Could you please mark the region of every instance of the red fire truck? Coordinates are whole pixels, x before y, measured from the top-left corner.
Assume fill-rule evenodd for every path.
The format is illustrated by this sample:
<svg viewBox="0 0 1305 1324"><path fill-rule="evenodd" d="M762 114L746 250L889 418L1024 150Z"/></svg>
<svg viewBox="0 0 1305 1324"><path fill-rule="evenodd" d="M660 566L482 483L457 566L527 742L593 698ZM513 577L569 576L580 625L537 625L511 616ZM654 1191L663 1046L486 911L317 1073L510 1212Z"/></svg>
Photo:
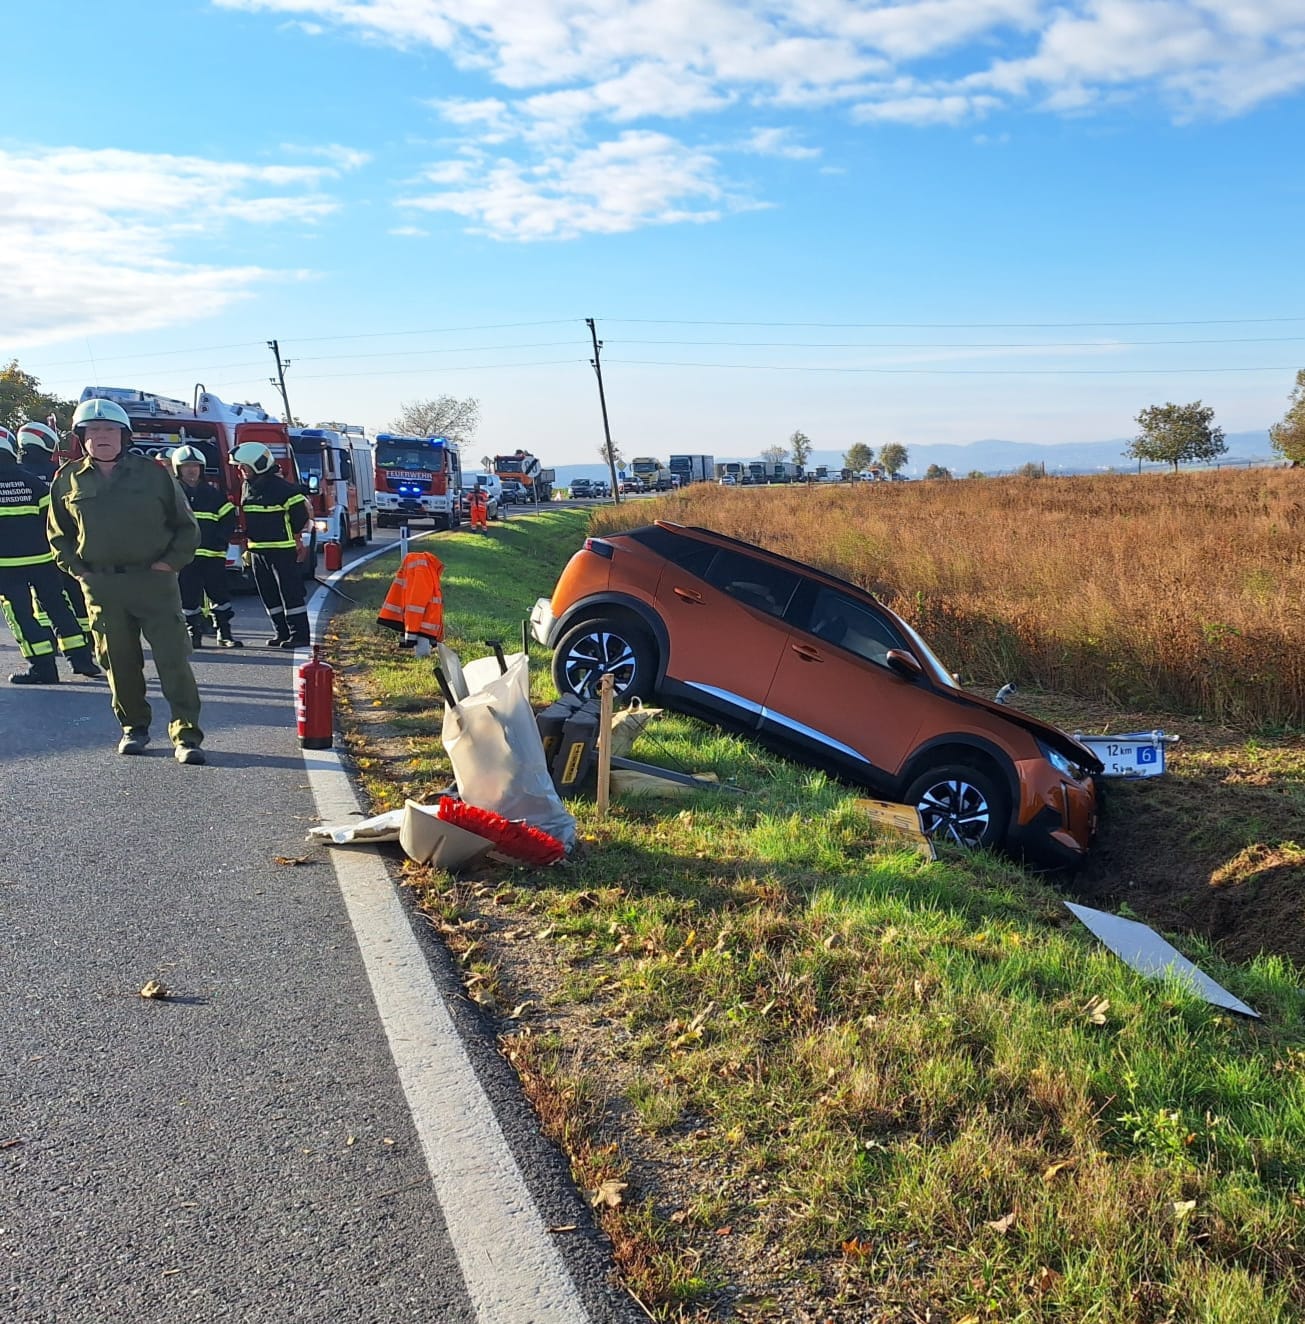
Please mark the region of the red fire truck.
<svg viewBox="0 0 1305 1324"><path fill-rule="evenodd" d="M460 458L458 448L445 437L417 437L383 433L375 438L375 473L377 524L381 527L393 527L421 520L430 520L436 529L456 529L461 523L460 496Z"/></svg>
<svg viewBox="0 0 1305 1324"><path fill-rule="evenodd" d="M307 490L319 546L335 541L342 548L354 543L371 542L376 514L373 453L371 444L361 426L324 424L311 428L292 428L289 435L301 480Z"/></svg>
<svg viewBox="0 0 1305 1324"><path fill-rule="evenodd" d="M243 487L239 473L230 462L230 455L237 445L247 442L259 442L270 448L284 477L298 485L301 481L286 425L271 416L257 403L229 404L197 384L192 403L134 389L93 386L84 389L79 399L108 398L122 407L131 421L133 432L131 450L166 463L169 452L182 444L194 445L205 457L205 476L239 508ZM244 521L241 515L227 553L227 571L247 589L251 584L246 553ZM305 531L304 575L311 578L316 571L317 549L316 530L311 520ZM76 434L68 435L68 458L78 458L82 452Z"/></svg>

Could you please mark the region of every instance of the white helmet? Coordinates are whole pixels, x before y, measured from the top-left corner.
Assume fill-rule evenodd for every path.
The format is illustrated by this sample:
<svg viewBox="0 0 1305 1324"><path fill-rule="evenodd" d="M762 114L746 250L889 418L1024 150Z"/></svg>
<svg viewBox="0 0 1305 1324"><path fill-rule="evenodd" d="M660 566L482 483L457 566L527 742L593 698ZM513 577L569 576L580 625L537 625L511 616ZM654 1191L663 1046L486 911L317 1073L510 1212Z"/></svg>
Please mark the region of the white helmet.
<svg viewBox="0 0 1305 1324"><path fill-rule="evenodd" d="M174 473L179 473L181 466L187 464L198 464L202 468L206 466L206 459L202 452L192 445L182 445L175 448L169 455L169 461Z"/></svg>
<svg viewBox="0 0 1305 1324"><path fill-rule="evenodd" d="M52 454L57 450L59 443L58 434L50 427L40 422L27 422L20 427L17 434L18 447L34 447Z"/></svg>
<svg viewBox="0 0 1305 1324"><path fill-rule="evenodd" d="M0 426L0 448L11 454L15 459L19 459L19 451L18 444L10 431L2 426Z"/></svg>
<svg viewBox="0 0 1305 1324"><path fill-rule="evenodd" d="M124 431L124 438L131 433L131 422L126 412L114 401L100 397L91 397L79 404L73 416L73 426L75 430L90 422L102 421L117 423Z"/></svg>
<svg viewBox="0 0 1305 1324"><path fill-rule="evenodd" d="M258 477L271 472L276 466L275 458L267 446L256 442L245 442L236 447L231 454L231 463L248 468Z"/></svg>

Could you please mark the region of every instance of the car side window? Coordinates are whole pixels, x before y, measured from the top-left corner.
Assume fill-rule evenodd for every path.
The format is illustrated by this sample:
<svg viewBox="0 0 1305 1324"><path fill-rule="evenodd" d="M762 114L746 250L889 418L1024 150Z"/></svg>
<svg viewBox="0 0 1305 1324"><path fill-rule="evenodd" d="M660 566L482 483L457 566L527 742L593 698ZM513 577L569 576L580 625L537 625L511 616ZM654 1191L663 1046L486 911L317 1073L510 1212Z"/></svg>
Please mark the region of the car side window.
<svg viewBox="0 0 1305 1324"><path fill-rule="evenodd" d="M886 665L886 655L890 649L909 649L905 640L881 617L869 607L845 594L826 587L817 587L811 602L805 630L816 637L879 665Z"/></svg>
<svg viewBox="0 0 1305 1324"><path fill-rule="evenodd" d="M706 581L742 603L781 618L801 581L798 574L730 550L720 549L703 576Z"/></svg>

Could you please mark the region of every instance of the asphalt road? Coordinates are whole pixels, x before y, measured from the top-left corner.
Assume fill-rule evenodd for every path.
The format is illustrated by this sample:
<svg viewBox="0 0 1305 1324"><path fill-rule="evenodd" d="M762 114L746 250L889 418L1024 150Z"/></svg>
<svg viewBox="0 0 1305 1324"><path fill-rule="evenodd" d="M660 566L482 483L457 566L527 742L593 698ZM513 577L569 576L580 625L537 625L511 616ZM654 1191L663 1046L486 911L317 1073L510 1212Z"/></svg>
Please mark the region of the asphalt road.
<svg viewBox="0 0 1305 1324"><path fill-rule="evenodd" d="M0 687L0 1128L0 1315L19 1324L184 1320L458 1321L535 1319L472 1308L326 847L309 848L304 833L318 820L293 728L292 657L257 646L269 633L256 599L238 599L235 633L254 646L196 654L209 765L177 766L166 739L166 707L152 682L155 743L145 757L121 758L105 683L66 679L55 688ZM627 1299L609 1285L606 1253L552 1148L542 1141L492 1038L457 990L444 953L415 924L432 976L445 996L481 1084L547 1226L575 1225L558 1243L588 1319L630 1320ZM8 634L0 645L0 678L21 665ZM167 1001L142 1000L137 991L151 978L167 985ZM494 1248L509 1263L513 1246Z"/></svg>

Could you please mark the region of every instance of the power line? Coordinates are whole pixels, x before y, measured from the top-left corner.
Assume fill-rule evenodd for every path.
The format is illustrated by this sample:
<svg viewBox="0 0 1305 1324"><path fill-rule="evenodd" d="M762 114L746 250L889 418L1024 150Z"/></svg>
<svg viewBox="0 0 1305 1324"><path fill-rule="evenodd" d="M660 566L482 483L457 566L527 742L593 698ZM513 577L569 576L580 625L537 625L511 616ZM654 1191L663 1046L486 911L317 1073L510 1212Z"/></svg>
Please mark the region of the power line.
<svg viewBox="0 0 1305 1324"><path fill-rule="evenodd" d="M333 372L318 374L303 374L296 377L299 381L403 375L410 376L424 372L420 367L399 369L356 372ZM583 359L569 358L518 363L466 365L458 365L450 370L459 372L488 370L499 371L523 368L581 363ZM253 379L246 378L216 383L214 387L241 386L250 383Z"/></svg>
<svg viewBox="0 0 1305 1324"><path fill-rule="evenodd" d="M775 342L712 340L645 339L618 339L612 343L626 345L661 345L691 347L791 348L800 349L828 348L843 349L1070 349L1074 348L1103 349L1150 346L1280 343L1296 343L1305 340L1305 336L1283 336L1279 337L1244 337L1197 339L1125 340L1062 342L960 342L953 343L928 341L906 342Z"/></svg>
<svg viewBox="0 0 1305 1324"><path fill-rule="evenodd" d="M1296 371L1296 365L1215 368L1099 369L941 369L923 368L817 366L805 365L715 363L625 359L612 358L607 362L643 366L657 366L682 368L737 369L782 372L800 372L890 375L955 375L978 376L1035 375L1156 375Z"/></svg>
<svg viewBox="0 0 1305 1324"><path fill-rule="evenodd" d="M1305 322L1305 316L1269 317L1135 321L1018 322L869 322L733 321L701 319L663 319L611 318L605 320L616 324L649 325L729 326L772 328L868 329L1040 329L1110 327L1241 325L1291 323Z"/></svg>

